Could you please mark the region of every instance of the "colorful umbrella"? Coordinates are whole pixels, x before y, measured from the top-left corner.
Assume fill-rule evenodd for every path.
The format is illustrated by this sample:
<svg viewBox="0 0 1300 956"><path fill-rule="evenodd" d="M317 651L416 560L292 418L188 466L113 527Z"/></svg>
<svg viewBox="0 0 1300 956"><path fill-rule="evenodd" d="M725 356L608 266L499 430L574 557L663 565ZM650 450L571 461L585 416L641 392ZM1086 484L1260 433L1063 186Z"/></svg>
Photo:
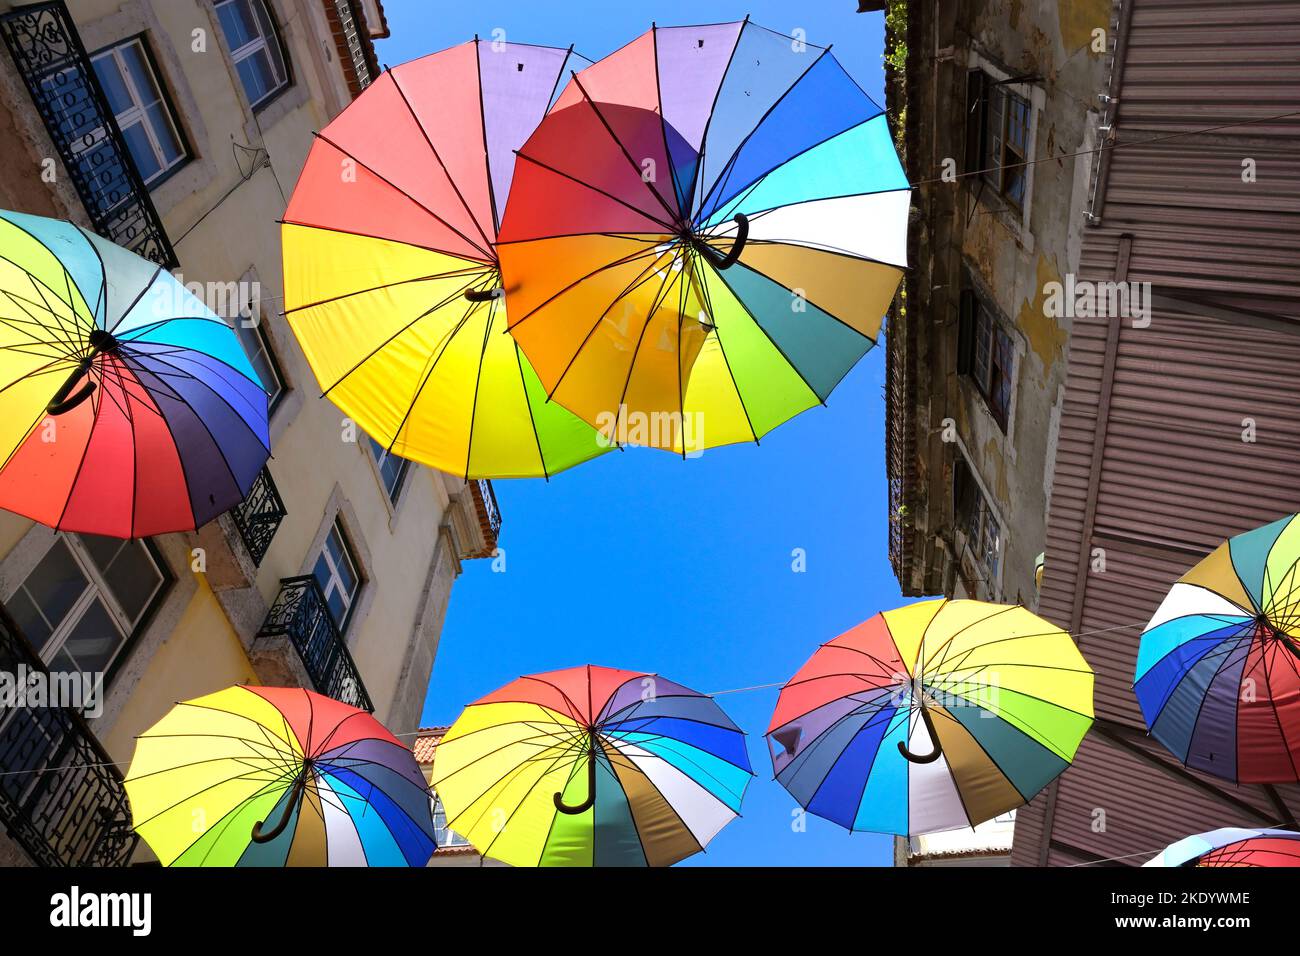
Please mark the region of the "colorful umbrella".
<svg viewBox="0 0 1300 956"><path fill-rule="evenodd" d="M1296 577L1300 554L1300 516L1290 516L1238 536L1221 545L1175 583L1145 629L1138 652L1134 688L1151 734L1189 767L1242 783L1292 783L1300 778L1300 580Z"/></svg>
<svg viewBox="0 0 1300 956"><path fill-rule="evenodd" d="M127 538L194 529L243 500L268 456L267 397L233 330L162 268L71 223L0 210L0 488L0 507L58 529Z"/></svg>
<svg viewBox="0 0 1300 956"><path fill-rule="evenodd" d="M548 476L609 450L590 427L548 401L536 375L507 334L495 245L499 214L510 191L516 149L544 114L573 55L567 50L477 40L388 70L318 136L286 212L283 233L286 313L324 392L367 433L399 455L466 478Z"/></svg>
<svg viewBox="0 0 1300 956"><path fill-rule="evenodd" d="M436 748L431 783L447 812L449 826L464 836L486 856L519 866L666 866L702 850L717 832L737 815L751 772L743 735L712 699L656 675L589 665L522 677L467 707Z"/></svg>
<svg viewBox="0 0 1300 956"><path fill-rule="evenodd" d="M729 443L755 441L796 414L820 403L875 341L905 266L909 189L884 115L827 50L747 22L655 29L575 76L521 151L498 245L511 328L551 397L600 429L609 441L691 452Z"/></svg>
<svg viewBox="0 0 1300 956"><path fill-rule="evenodd" d="M1068 766L1092 721L1093 674L1068 634L1022 608L965 600L932 600L881 613L820 647L782 690L767 734L776 777L807 810L850 829L908 835L976 825L1025 803Z"/></svg>
<svg viewBox="0 0 1300 956"><path fill-rule="evenodd" d="M166 866L425 866L435 848L431 800L415 756L368 713L304 689L238 686L179 704L140 737L125 783L136 829Z"/></svg>
<svg viewBox="0 0 1300 956"><path fill-rule="evenodd" d="M1234 828L1223 828L1183 839L1169 846L1154 858L1143 865L1147 867L1289 867L1300 866L1300 832L1274 829L1257 830Z"/></svg>

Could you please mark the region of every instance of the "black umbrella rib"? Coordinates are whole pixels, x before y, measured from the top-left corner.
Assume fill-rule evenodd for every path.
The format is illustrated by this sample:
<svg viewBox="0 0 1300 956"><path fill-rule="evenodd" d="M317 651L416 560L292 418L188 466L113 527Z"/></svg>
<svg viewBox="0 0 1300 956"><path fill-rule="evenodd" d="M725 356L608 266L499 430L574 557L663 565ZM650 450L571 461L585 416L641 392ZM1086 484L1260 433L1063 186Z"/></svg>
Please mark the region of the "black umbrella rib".
<svg viewBox="0 0 1300 956"><path fill-rule="evenodd" d="M485 249L458 229L449 223L426 205L408 194L377 171L320 132L315 134L320 139L328 144L349 159L383 182L400 195L404 197L461 238L484 257L484 261L493 261L493 255L489 250Z"/></svg>
<svg viewBox="0 0 1300 956"><path fill-rule="evenodd" d="M488 250L492 249L492 241L487 235L465 199L458 185L452 177L428 133L411 104L394 71L389 69L387 73L417 127L436 161L452 187L463 208L478 232ZM480 100L481 98L481 75L480 77ZM489 171L489 186L491 176Z"/></svg>
<svg viewBox="0 0 1300 956"><path fill-rule="evenodd" d="M638 165L610 125L597 105L590 96L575 72L572 77L572 81L578 88L605 129L633 169L636 176L664 209L667 214L669 222L674 222L680 217L680 210L673 209L662 196L652 183L645 181L643 168ZM656 119L662 124L662 115ZM672 161L668 159L670 167Z"/></svg>

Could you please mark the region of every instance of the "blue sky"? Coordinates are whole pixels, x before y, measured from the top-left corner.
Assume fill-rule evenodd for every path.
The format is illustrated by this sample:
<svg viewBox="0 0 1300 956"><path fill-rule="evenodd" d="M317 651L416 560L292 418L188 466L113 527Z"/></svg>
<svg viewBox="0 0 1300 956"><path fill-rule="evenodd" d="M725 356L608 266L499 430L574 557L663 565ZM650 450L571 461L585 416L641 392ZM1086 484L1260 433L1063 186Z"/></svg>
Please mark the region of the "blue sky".
<svg viewBox="0 0 1300 956"><path fill-rule="evenodd" d="M589 663L656 672L706 693L785 681L820 644L877 612L904 603L887 560L887 499L883 455L883 349L868 354L827 403L778 428L759 445L714 449L691 461L649 449L614 453L545 481L495 482L504 520L505 571L497 574L487 561L468 562L454 589L424 711L425 725L451 723L466 704L521 674ZM575 48L590 58L606 55L651 26L736 20L746 16L786 34L801 26L811 43L833 44L836 57L883 104L882 16L856 13L854 0L808 0L800 5L776 0L655 0L633 4L480 0L440 6L435 16L426 0L384 0L394 37L379 44L380 59L391 65L503 28L509 40ZM719 696L722 706L748 734L756 778L746 796L742 818L727 826L704 853L681 865L852 865L888 863L892 844L885 835L853 834L809 815L802 833L792 826L795 802L774 780L763 736L778 692L773 688ZM793 571L796 548L806 554L806 571Z"/></svg>

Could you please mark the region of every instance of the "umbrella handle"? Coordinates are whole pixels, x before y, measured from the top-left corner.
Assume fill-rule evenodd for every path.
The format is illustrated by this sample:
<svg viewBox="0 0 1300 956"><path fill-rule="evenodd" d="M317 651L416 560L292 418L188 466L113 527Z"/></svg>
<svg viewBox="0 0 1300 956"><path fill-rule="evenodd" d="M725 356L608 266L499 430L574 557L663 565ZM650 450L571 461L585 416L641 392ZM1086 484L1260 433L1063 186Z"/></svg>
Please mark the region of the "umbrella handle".
<svg viewBox="0 0 1300 956"><path fill-rule="evenodd" d="M932 744L932 751L927 754L916 754L910 751L904 742L900 741L897 745L899 752L910 762L921 764L932 763L942 755L942 747L940 743L931 718L926 708L921 706L921 716L924 722Z"/></svg>
<svg viewBox="0 0 1300 956"><path fill-rule="evenodd" d="M53 416L59 416L74 409L89 399L97 387L94 382L89 382L76 394L69 397L76 386L88 373L92 362L91 358L81 360L76 368L51 399L47 406L47 413Z"/></svg>
<svg viewBox="0 0 1300 956"><path fill-rule="evenodd" d="M89 399L97 387L94 382L90 382L74 395L70 394L79 381L86 377L97 355L118 349L119 343L112 333L102 329L96 328L90 331L88 338L90 349L90 354L80 359L76 368L55 394L47 405L48 414L55 416L64 414L74 409Z"/></svg>
<svg viewBox="0 0 1300 956"><path fill-rule="evenodd" d="M282 816L273 829L267 832L263 832L263 827L266 821L261 821L255 824L251 832L251 838L254 843L263 844L273 841L283 833L302 798L306 783L306 770L297 777L289 801Z"/></svg>
<svg viewBox="0 0 1300 956"><path fill-rule="evenodd" d="M596 771L597 765L596 736L594 730L590 734L590 748L588 758L588 796L580 805L572 806L565 803L562 792L555 792L553 796L555 808L560 812L572 815L580 814L590 809L594 805L596 794Z"/></svg>
<svg viewBox="0 0 1300 956"><path fill-rule="evenodd" d="M504 290L500 287L493 289L476 291L466 290L463 294L465 299L470 302L480 303L490 302L503 296Z"/></svg>
<svg viewBox="0 0 1300 956"><path fill-rule="evenodd" d="M729 268L737 262L747 242L749 234L749 219L744 213L737 213L734 218L738 228L734 243L730 251L724 256L720 256L716 249L701 240L696 240L696 247L704 253L714 268L721 271Z"/></svg>

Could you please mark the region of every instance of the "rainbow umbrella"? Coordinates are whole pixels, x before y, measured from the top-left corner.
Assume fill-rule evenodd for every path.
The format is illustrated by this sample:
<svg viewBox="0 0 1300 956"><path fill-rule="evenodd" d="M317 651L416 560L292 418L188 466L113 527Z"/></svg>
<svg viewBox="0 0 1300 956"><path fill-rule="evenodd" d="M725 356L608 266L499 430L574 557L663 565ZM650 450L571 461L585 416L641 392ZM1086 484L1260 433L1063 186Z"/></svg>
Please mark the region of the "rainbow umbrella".
<svg viewBox="0 0 1300 956"><path fill-rule="evenodd" d="M943 599L916 603L875 616L820 647L781 691L767 734L776 777L805 809L848 828L908 835L976 825L1024 804L1068 766L1092 721L1093 674L1068 634L1021 607Z"/></svg>
<svg viewBox="0 0 1300 956"><path fill-rule="evenodd" d="M751 771L743 735L712 699L656 675L589 665L522 677L468 706L435 750L431 783L446 810L449 825L487 856L518 866L667 866L704 849L715 834L738 814Z"/></svg>
<svg viewBox="0 0 1300 956"><path fill-rule="evenodd" d="M552 398L598 428L610 443L648 445L686 454L729 443L757 441L778 425L825 400L841 379L874 344L904 269L910 192L883 112L825 49L746 22L654 29L574 77L521 150L498 244L511 330Z"/></svg>
<svg viewBox="0 0 1300 956"><path fill-rule="evenodd" d="M1300 590L1297 567L1300 558L1300 516L1290 516L1229 539L1176 581L1145 629L1138 652L1134 688L1150 733L1189 767L1242 783L1292 783L1300 778Z"/></svg>
<svg viewBox="0 0 1300 956"><path fill-rule="evenodd" d="M324 393L372 437L397 454L467 478L548 476L609 450L593 430L547 398L537 376L507 334L495 243L500 212L510 191L517 149L544 114L573 55L562 49L477 40L388 70L318 135L288 206L282 231L287 316Z"/></svg>
<svg viewBox="0 0 1300 956"><path fill-rule="evenodd" d="M1300 866L1300 832L1275 829L1260 829L1223 828L1185 838L1171 845L1142 866L1147 867L1289 867Z"/></svg>
<svg viewBox="0 0 1300 956"><path fill-rule="evenodd" d="M136 829L166 866L425 866L435 847L431 802L421 770L411 751L365 712L304 689L237 686L179 704L140 737L125 783Z"/></svg>
<svg viewBox="0 0 1300 956"><path fill-rule="evenodd" d="M267 396L232 329L162 268L71 223L0 210L0 502L0 506L57 529L126 538L195 529L243 500L268 456Z"/></svg>

